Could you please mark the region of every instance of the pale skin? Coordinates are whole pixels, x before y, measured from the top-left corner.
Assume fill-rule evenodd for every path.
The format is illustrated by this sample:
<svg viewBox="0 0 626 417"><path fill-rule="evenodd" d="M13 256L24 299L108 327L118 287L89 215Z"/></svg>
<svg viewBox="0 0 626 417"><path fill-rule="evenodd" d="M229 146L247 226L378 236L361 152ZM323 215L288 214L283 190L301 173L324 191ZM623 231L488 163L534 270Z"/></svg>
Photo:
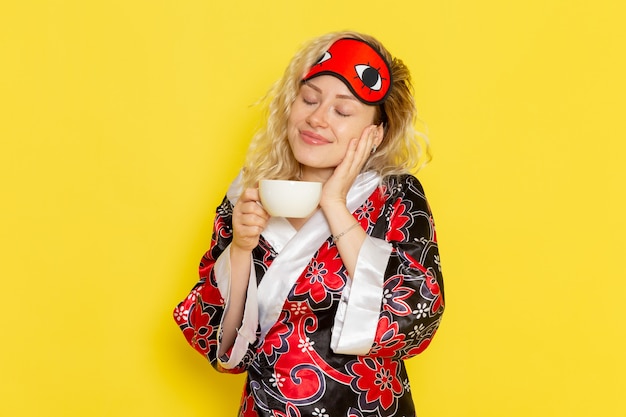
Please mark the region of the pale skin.
<svg viewBox="0 0 626 417"><path fill-rule="evenodd" d="M327 220L332 234L336 236L354 225L356 220L346 207L347 193L370 155L373 148L383 141L383 126L374 124L376 109L357 100L344 84L335 77L324 75L309 81L301 87L300 93L293 105L288 124L289 141L295 157L302 166L302 181L320 181L323 185L320 207ZM247 188L242 194L233 209L233 240L230 247L231 279L229 306L223 320L223 336L218 355L224 354L233 344L242 321L251 266L251 252L258 244L260 235L265 228L270 217L260 204L258 188ZM365 230L355 226L335 242L343 263L350 275L354 275L359 251L366 237ZM289 221L296 230L300 229L309 218L299 219L290 218Z"/></svg>

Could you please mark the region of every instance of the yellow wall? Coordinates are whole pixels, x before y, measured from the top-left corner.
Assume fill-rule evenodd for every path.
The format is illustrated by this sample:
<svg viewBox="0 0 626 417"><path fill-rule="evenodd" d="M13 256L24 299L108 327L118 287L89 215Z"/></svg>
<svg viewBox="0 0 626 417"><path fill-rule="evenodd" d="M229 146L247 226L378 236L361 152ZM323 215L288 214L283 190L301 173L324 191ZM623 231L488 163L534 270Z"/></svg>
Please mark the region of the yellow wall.
<svg viewBox="0 0 626 417"><path fill-rule="evenodd" d="M241 163L248 140L260 116L252 106L282 71L300 42L327 31L348 28L373 33L413 69L418 105L429 128L435 159L421 174L437 219L449 306L438 336L426 354L410 361L414 395L421 417L626 416L623 392L626 382L624 181L625 129L624 6L618 1L536 0L509 2L499 0L390 2L363 0L342 7L337 1L297 2L140 1L33 1L4 1L0 7L0 256L2 341L0 349L0 416L234 416L243 379L217 373L186 345L170 317L171 309L195 282L197 261L209 243L213 211Z"/></svg>

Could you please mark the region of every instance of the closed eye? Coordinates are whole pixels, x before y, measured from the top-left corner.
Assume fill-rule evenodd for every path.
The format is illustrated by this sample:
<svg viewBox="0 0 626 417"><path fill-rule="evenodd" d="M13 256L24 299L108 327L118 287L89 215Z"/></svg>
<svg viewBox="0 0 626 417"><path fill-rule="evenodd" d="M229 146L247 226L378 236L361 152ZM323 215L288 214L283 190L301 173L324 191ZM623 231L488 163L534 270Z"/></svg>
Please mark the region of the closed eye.
<svg viewBox="0 0 626 417"><path fill-rule="evenodd" d="M338 109L335 110L335 111L339 116L343 117L347 117L351 116L351 114L340 110Z"/></svg>

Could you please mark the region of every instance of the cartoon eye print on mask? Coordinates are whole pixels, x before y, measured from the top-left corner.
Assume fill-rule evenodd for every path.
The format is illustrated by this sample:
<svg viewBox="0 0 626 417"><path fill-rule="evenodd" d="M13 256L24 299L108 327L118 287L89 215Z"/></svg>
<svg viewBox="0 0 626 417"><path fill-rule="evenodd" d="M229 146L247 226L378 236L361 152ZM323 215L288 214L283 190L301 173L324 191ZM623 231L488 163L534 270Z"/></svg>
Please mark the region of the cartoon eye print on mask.
<svg viewBox="0 0 626 417"><path fill-rule="evenodd" d="M311 68L309 72L302 80L305 81L320 75L332 75L342 80L356 97L365 104L374 105L381 104L386 98L392 86L390 70L386 60L369 44L361 40L348 38L335 41L330 47Z"/></svg>
<svg viewBox="0 0 626 417"><path fill-rule="evenodd" d="M333 57L331 55L327 50L320 58L316 63L315 65L319 65L326 61L327 61Z"/></svg>
<svg viewBox="0 0 626 417"><path fill-rule="evenodd" d="M371 90L378 91L382 88L382 84L383 80L378 70L374 68L369 65L356 65L355 69L361 81L363 82L364 86L370 88Z"/></svg>
<svg viewBox="0 0 626 417"><path fill-rule="evenodd" d="M356 72L358 77L363 83L363 87L366 87L372 90L378 91L382 88L382 84L383 80L381 76L379 71L368 64L361 64L353 66ZM327 50L317 62L316 65L319 65L331 59L333 57Z"/></svg>

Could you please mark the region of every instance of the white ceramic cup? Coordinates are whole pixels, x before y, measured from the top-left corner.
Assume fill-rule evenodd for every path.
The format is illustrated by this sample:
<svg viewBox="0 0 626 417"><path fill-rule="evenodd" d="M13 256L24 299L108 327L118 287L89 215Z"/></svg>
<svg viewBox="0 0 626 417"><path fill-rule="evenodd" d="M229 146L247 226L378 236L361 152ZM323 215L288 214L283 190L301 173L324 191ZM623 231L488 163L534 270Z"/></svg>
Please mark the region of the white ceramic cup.
<svg viewBox="0 0 626 417"><path fill-rule="evenodd" d="M322 183L318 182L295 181L285 180L261 180L259 183L259 190L261 203L266 211L271 215L277 217L303 218L309 216L318 206L321 197Z"/></svg>

